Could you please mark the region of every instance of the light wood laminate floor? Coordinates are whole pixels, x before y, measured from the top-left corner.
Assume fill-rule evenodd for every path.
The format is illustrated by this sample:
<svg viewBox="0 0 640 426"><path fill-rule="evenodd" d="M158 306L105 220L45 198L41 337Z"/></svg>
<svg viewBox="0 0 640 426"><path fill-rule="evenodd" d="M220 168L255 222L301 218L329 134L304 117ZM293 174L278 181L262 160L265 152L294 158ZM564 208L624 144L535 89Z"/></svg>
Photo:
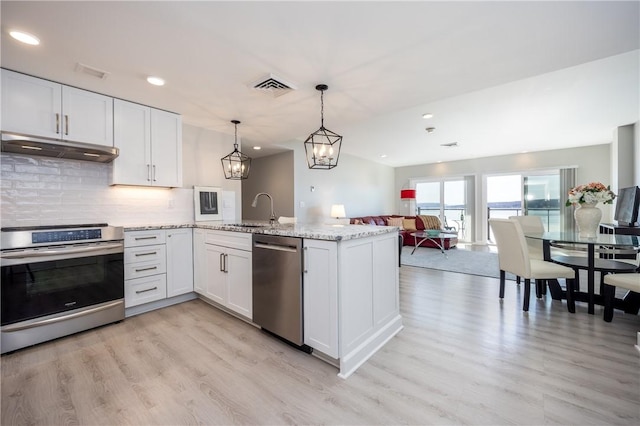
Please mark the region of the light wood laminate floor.
<svg viewBox="0 0 640 426"><path fill-rule="evenodd" d="M492 424L640 424L640 355L634 347L640 326L640 317L617 312L612 323L603 322L600 308L592 317L579 302L576 314L568 314L564 302L532 299L530 313L521 312L522 289L509 281L504 302L498 300L498 279L402 266L401 271L401 307L405 328L346 381L337 377L337 369L311 356L295 350L253 327L198 300L133 317L119 323L8 354L1 358L2 425L178 424Z"/></svg>

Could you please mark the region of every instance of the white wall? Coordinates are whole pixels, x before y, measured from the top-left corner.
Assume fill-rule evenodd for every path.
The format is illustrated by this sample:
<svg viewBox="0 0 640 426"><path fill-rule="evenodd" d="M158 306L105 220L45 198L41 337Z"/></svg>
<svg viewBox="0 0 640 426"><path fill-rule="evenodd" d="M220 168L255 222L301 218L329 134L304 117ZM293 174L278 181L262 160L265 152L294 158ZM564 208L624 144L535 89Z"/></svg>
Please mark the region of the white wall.
<svg viewBox="0 0 640 426"><path fill-rule="evenodd" d="M611 185L611 188L616 194L620 188L634 186L634 124L619 127L614 130L611 147L611 176L609 181Z"/></svg>
<svg viewBox="0 0 640 426"><path fill-rule="evenodd" d="M233 136L184 125L183 130L183 188L161 188L122 186L110 186L111 164L4 153L0 154L0 206L1 210L0 221L3 227L71 224L104 222L119 226L131 226L151 224L171 224L192 223L194 219L193 185L219 186L228 191L236 191L238 211L240 208L240 181L226 181L222 172L220 158L233 150Z"/></svg>
<svg viewBox="0 0 640 426"><path fill-rule="evenodd" d="M640 121L637 121L634 125L634 180L633 185L640 186Z"/></svg>
<svg viewBox="0 0 640 426"><path fill-rule="evenodd" d="M412 179L425 178L459 177L472 175L476 176L475 201L476 210L480 208L480 204L484 197L482 185L482 175L487 174L495 174L569 167L577 166L577 184L598 181L608 185L611 177L610 144L518 154L448 162L395 168L395 189L396 193ZM476 241L481 241L483 225L482 214L476 214L474 224L475 235L471 238ZM603 212L603 222L611 222L613 215L613 206L605 205L600 207ZM402 214L410 214L401 200L396 200L396 210Z"/></svg>
<svg viewBox="0 0 640 426"><path fill-rule="evenodd" d="M241 181L225 179L220 159L233 151L234 135L229 135L189 125L183 125L183 186L191 189L195 186L206 186L221 187L223 191L233 192L235 201L235 217L229 218L225 217L225 221L240 221L242 213ZM241 140L238 147L242 152Z"/></svg>
<svg viewBox="0 0 640 426"><path fill-rule="evenodd" d="M342 153L340 156L338 166L330 170L309 169L307 165L303 143L299 142L295 147L294 153L295 187L295 212L300 222L311 223L323 223L329 219L331 204L344 204L347 217L352 217L381 214L391 214L395 212L395 201L399 196L399 192L394 191L394 171L392 167L383 165Z"/></svg>

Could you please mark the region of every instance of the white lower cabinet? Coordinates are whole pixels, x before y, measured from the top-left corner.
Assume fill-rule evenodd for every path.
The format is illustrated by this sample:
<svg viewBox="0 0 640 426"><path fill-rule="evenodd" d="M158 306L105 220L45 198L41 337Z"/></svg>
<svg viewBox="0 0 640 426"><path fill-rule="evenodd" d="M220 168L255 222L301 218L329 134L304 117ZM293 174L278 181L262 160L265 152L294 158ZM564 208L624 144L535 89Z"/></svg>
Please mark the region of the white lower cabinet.
<svg viewBox="0 0 640 426"><path fill-rule="evenodd" d="M193 229L193 267L194 291L199 294L204 294L206 286L206 275L207 277L206 268L207 262L205 250L205 230L201 229Z"/></svg>
<svg viewBox="0 0 640 426"><path fill-rule="evenodd" d="M337 270L337 243L333 241L311 240L305 239L303 243L304 268L303 285L304 327L304 343L309 346L334 358L339 358L338 343L338 290L337 283L338 279Z"/></svg>
<svg viewBox="0 0 640 426"><path fill-rule="evenodd" d="M172 297L188 293L194 291L193 268L193 256L192 249L193 245L192 238L192 229L188 228L181 228L177 229L171 229L166 231L166 248L167 270L167 297Z"/></svg>
<svg viewBox="0 0 640 426"><path fill-rule="evenodd" d="M161 229L125 232L124 274L125 278L125 308L128 308L192 292L193 287L192 232L189 228L165 230Z"/></svg>
<svg viewBox="0 0 640 426"><path fill-rule="evenodd" d="M391 338L402 329L402 320L399 313L398 236L394 233L337 241L304 240L304 277L303 281L304 297L304 343L321 353L339 361L340 377L346 378Z"/></svg>
<svg viewBox="0 0 640 426"><path fill-rule="evenodd" d="M145 277L126 280L125 283L125 308L131 307L159 300L166 298L166 289L167 283L166 274L158 274Z"/></svg>
<svg viewBox="0 0 640 426"><path fill-rule="evenodd" d="M247 233L207 230L196 230L194 241L194 263L195 291L206 298L226 308L247 318L252 320L252 254L251 249L252 235Z"/></svg>

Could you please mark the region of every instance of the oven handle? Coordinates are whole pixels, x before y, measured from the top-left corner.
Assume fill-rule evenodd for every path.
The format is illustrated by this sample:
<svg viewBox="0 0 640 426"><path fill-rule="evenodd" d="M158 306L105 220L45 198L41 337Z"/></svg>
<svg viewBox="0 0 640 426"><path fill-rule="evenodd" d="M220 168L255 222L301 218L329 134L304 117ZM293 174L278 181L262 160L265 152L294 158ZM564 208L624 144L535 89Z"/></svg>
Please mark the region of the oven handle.
<svg viewBox="0 0 640 426"><path fill-rule="evenodd" d="M61 255L83 253L113 249L123 248L123 243L113 243L111 244L106 244L97 246L81 247L58 250L55 249L51 250L45 250L39 251L35 250L31 251L24 251L16 253L8 252L0 254L3 259L16 259L31 258L51 256L57 256Z"/></svg>
<svg viewBox="0 0 640 426"><path fill-rule="evenodd" d="M45 325L52 324L96 313L104 310L111 309L123 303L119 300L108 304L96 307L59 317L36 321L28 324L19 325L21 324L3 326L1 329L2 332L15 332Z"/></svg>

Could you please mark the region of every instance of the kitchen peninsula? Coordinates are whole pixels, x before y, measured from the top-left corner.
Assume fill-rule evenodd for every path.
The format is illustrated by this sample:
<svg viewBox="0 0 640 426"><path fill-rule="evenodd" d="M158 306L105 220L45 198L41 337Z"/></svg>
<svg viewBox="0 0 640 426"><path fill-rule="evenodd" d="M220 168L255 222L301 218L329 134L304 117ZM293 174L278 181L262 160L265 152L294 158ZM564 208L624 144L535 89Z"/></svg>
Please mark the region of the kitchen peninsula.
<svg viewBox="0 0 640 426"><path fill-rule="evenodd" d="M199 283L206 275L206 269L212 270L211 262L218 264L218 258L206 260L207 249L213 244L225 245L237 255L243 244L250 243L252 234L257 234L301 238L303 250L303 313L304 343L312 348L314 355L337 366L340 370L339 376L345 379L390 339L402 329L402 321L399 311L399 281L397 261L398 240L397 228L354 225L339 226L321 225L252 223L234 224L225 224L218 222L196 224L194 236L194 267L196 292L207 298L206 283ZM231 304L238 305L237 300L227 300Z"/></svg>
<svg viewBox="0 0 640 426"><path fill-rule="evenodd" d="M403 328L399 307L398 228L361 225L340 226L296 224L271 224L264 222L233 224L218 222L199 222L194 225L193 242L194 290L200 298L252 323L251 285L252 235L257 234L300 238L302 242L302 268L304 344L313 348L313 355L338 367L340 377L346 378ZM173 226L125 227L126 232L139 232L165 228L170 230Z"/></svg>

